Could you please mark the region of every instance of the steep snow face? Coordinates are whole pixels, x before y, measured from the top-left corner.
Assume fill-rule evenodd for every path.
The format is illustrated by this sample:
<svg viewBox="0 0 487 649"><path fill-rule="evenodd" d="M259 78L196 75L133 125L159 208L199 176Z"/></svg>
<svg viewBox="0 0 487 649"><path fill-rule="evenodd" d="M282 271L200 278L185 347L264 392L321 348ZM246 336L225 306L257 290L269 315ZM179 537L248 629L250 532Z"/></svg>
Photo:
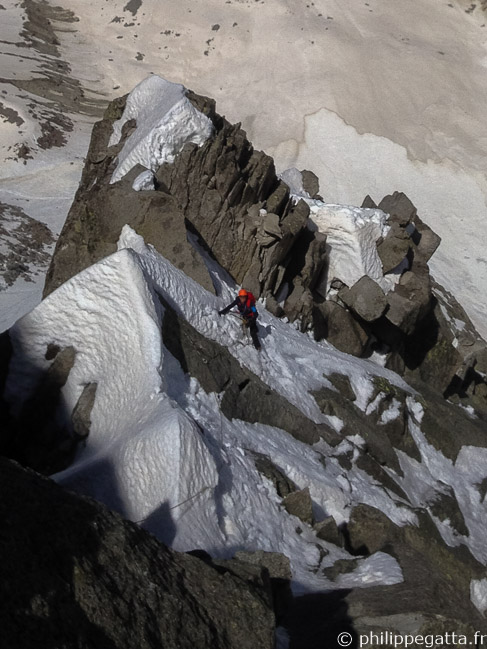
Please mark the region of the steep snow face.
<svg viewBox="0 0 487 649"><path fill-rule="evenodd" d="M329 265L325 295L333 278L339 279L350 287L366 274L377 282L386 292L394 285L394 280L383 276L382 264L377 251L376 243L380 237L385 237L389 229L387 222L387 215L379 209L370 209L339 205L326 204L320 201L307 200L311 210L310 219L319 231L327 235L327 244L330 248L329 255Z"/></svg>
<svg viewBox="0 0 487 649"><path fill-rule="evenodd" d="M136 129L126 141L118 158L118 164L112 176L112 183L118 181L132 168L139 163L154 172L163 162L173 162L176 155L186 143L194 143L200 146L211 136L213 129L211 121L194 107L185 95L186 89L182 85L169 82L158 76L154 75L139 83L128 96L126 105L122 118L114 123L113 132L109 142L110 146L119 143L124 124L133 118L136 122Z"/></svg>
<svg viewBox="0 0 487 649"><path fill-rule="evenodd" d="M166 361L159 331L162 313L133 251L126 249L104 260L63 285L12 328L11 335L15 351L6 398L14 392L19 407L49 363L45 359L46 346L52 341L61 347L72 345L78 354L63 393L65 411L71 412L86 383L97 382L97 394L91 417L90 441L80 454L74 466L60 478L65 484L97 498L134 520L141 520L156 511L167 518L168 529L172 532L170 521L177 521L179 512L171 516L170 509L198 493L216 487L217 481L215 462L202 440L196 424L167 396L165 383L159 370ZM211 497L207 519L203 513L187 523L195 527L192 533L207 547L218 530L214 529L217 519ZM167 530L163 538L169 542L175 539ZM191 536L183 524L179 534Z"/></svg>

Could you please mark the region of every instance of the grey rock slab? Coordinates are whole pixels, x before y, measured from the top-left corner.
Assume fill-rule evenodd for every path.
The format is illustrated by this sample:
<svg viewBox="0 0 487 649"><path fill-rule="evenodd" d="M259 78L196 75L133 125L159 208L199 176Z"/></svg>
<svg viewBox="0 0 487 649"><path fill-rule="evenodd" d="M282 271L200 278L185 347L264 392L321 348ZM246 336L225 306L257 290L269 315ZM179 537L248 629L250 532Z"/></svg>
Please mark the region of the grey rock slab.
<svg viewBox="0 0 487 649"><path fill-rule="evenodd" d="M365 275L353 285L350 289L344 288L339 291L339 298L359 316L369 323L376 320L382 316L388 307L387 299L381 287L372 279Z"/></svg>
<svg viewBox="0 0 487 649"><path fill-rule="evenodd" d="M392 223L396 223L404 227L416 216L417 212L416 208L410 200L404 193L395 191L392 195L388 195L384 197L378 206L381 210L390 215L389 222Z"/></svg>
<svg viewBox="0 0 487 649"><path fill-rule="evenodd" d="M310 495L309 488L306 488L301 490L293 492L284 498L282 502L288 513L297 517L306 524L313 525L313 518L312 503Z"/></svg>
<svg viewBox="0 0 487 649"><path fill-rule="evenodd" d="M393 223L385 238L377 245L377 250L382 263L384 274L391 272L405 259L411 246L411 240L409 235L404 228L400 227L398 223Z"/></svg>

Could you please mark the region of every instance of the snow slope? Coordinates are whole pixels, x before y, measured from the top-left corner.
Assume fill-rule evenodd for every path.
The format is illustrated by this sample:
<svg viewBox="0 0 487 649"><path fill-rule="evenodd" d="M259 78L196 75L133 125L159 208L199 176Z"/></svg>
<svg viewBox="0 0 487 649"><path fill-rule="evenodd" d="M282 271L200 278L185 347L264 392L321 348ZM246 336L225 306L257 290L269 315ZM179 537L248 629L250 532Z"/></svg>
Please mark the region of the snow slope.
<svg viewBox="0 0 487 649"><path fill-rule="evenodd" d="M445 457L430 448L420 433L421 412L411 390L398 376L367 361L356 359L315 341L268 313L261 304L260 332L265 350L260 354L242 343L238 320L218 317L216 311L235 294L222 273L219 278L222 293L217 297L205 292L125 225L119 244L119 251L69 280L11 329L14 350L6 396L20 404L35 384L36 374L46 368L45 351L48 343L76 347L76 360L62 393L69 414L87 383L98 382L89 439L71 467L56 477L61 483L102 500L179 550L202 548L217 556L230 556L238 549L279 551L291 557L295 591L397 583L403 579L395 558L381 552L360 560L353 571L330 583L322 571L339 559L353 559L346 551L317 538L314 532L284 510L273 485L256 470L253 453L265 454L300 488L309 487L317 519L332 514L338 523L348 520L352 505L363 502L382 510L398 525L416 523L415 507L426 505L424 493L444 490L444 481L453 486L470 532L470 538L453 537L447 521L436 522L448 544L465 543L486 563L476 477L464 481L461 456L449 473L444 472ZM158 294L200 333L226 347L233 356L315 422L327 422L340 431L340 421L322 414L308 391L328 383L326 375L335 371L348 376L357 395L356 405L369 412L377 401L369 404L376 374L411 392L412 431L424 455L420 464L400 454L404 477L391 474L408 495L409 503L384 487L356 465L343 469L336 456L349 450L356 460L362 440L359 434L345 439L334 449L322 440L312 448L277 428L225 418L220 411L218 394L206 394L196 380L187 376L162 343L160 332L163 313ZM395 403L385 417L394 417ZM476 602L480 586L473 584Z"/></svg>

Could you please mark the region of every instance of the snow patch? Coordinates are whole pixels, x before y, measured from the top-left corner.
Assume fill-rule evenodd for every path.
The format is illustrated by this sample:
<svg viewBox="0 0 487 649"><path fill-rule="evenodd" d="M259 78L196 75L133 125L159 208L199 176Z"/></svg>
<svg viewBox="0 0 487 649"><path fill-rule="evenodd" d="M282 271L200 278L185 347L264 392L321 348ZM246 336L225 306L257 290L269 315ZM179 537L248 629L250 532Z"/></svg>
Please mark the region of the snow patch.
<svg viewBox="0 0 487 649"><path fill-rule="evenodd" d="M151 171L147 170L139 174L134 181L132 187L136 191L146 191L155 189L154 179L154 175Z"/></svg>
<svg viewBox="0 0 487 649"><path fill-rule="evenodd" d="M380 424L386 424L400 417L401 413L400 403L397 399L393 399L393 400L389 408L383 412L379 421Z"/></svg>
<svg viewBox="0 0 487 649"><path fill-rule="evenodd" d="M128 96L124 112L121 118L114 123L112 135L108 146L116 145L122 137L122 128L127 121L134 119L136 123L136 130L129 136L118 157L118 164L112 176L111 183L118 181L138 163L154 172L165 162L172 162L186 143L194 143L200 146L212 135L214 129L211 120L196 109L185 95L186 89L180 84L172 83L156 75L147 78L137 85Z"/></svg>
<svg viewBox="0 0 487 649"><path fill-rule="evenodd" d="M470 584L470 598L473 604L478 611L483 615L484 615L487 610L487 579L486 578L479 580L472 580Z"/></svg>
<svg viewBox="0 0 487 649"><path fill-rule="evenodd" d="M392 585L404 582L403 573L397 560L389 554L382 552L376 552L371 556L359 561L357 567L353 572L339 575L336 582L340 588L369 587L379 585Z"/></svg>
<svg viewBox="0 0 487 649"><path fill-rule="evenodd" d="M390 228L387 224L387 215L379 209L371 209L323 203L319 200L307 201L310 206L310 220L319 231L327 235L327 243L331 249L329 255L329 266L326 286L320 287L320 292L326 294L333 279L339 279L351 288L364 274L376 281L386 293L394 286L394 280L383 276L382 264L377 251L377 242L381 237L385 237Z"/></svg>

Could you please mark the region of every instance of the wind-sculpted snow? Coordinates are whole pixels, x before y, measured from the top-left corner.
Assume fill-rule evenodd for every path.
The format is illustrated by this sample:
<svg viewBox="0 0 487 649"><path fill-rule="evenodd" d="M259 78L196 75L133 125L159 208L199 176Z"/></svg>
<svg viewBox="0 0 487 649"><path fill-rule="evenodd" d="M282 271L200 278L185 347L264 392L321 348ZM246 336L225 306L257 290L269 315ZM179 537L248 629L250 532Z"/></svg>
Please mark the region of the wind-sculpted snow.
<svg viewBox="0 0 487 649"><path fill-rule="evenodd" d="M213 126L210 120L196 109L186 97L184 86L172 83L155 75L139 83L129 95L122 118L114 123L114 131L108 145L117 144L120 140L124 124L130 120L135 120L137 125L135 130L126 141L119 156L118 164L113 174L111 183L118 181L136 165L140 164L153 171L165 162L171 163L186 143L203 144L213 132Z"/></svg>
<svg viewBox="0 0 487 649"><path fill-rule="evenodd" d="M259 328L264 350L260 353L244 343L238 318L219 318L217 311L233 297L235 288L214 262L207 260L219 288L219 297L214 296L169 263L128 226L123 227L118 251L64 283L11 330L14 352L6 396L20 407L49 363L44 356L49 343L76 349L76 360L63 391L66 412L70 413L86 384L98 384L87 445L79 451L71 467L56 476L59 482L114 507L178 550L205 549L215 556L231 556L236 549L278 551L290 557L295 591L399 584L403 575L397 560L382 550L362 559L353 558L346 549L318 538L312 528L286 512L273 483L256 468L255 457L267 456L299 490L308 488L317 520L332 515L338 525L348 522L355 506L361 503L383 513L398 527L418 524L417 511L426 509L451 486L471 536L460 535L447 521L430 514L447 545L466 544L480 561L487 562L483 545L484 520L477 485L482 479L483 449L462 448L455 465L427 443L421 430L421 409L411 389L397 375L370 362L340 353L326 343L317 343L285 321L272 317L261 303ZM347 376L356 397L355 405L365 413L375 413L382 399L376 385L392 386L408 394L409 430L421 453L421 463L397 450L403 477L390 467L385 469L400 491L392 490L371 475L359 461L369 440L360 428L333 447L322 439L312 447L276 427L224 417L218 393L207 393L166 348L160 334L165 311L164 302L200 334L225 348L240 364L301 411L309 420L330 425L340 434L344 424L337 415L323 414L310 391L325 387L335 389L327 377L335 373ZM379 428L400 416L401 405L395 397L380 414ZM339 561L351 562L350 570L333 578L333 566ZM482 587L474 584L476 607ZM467 465L471 475L465 480ZM349 457L348 467L341 459Z"/></svg>

